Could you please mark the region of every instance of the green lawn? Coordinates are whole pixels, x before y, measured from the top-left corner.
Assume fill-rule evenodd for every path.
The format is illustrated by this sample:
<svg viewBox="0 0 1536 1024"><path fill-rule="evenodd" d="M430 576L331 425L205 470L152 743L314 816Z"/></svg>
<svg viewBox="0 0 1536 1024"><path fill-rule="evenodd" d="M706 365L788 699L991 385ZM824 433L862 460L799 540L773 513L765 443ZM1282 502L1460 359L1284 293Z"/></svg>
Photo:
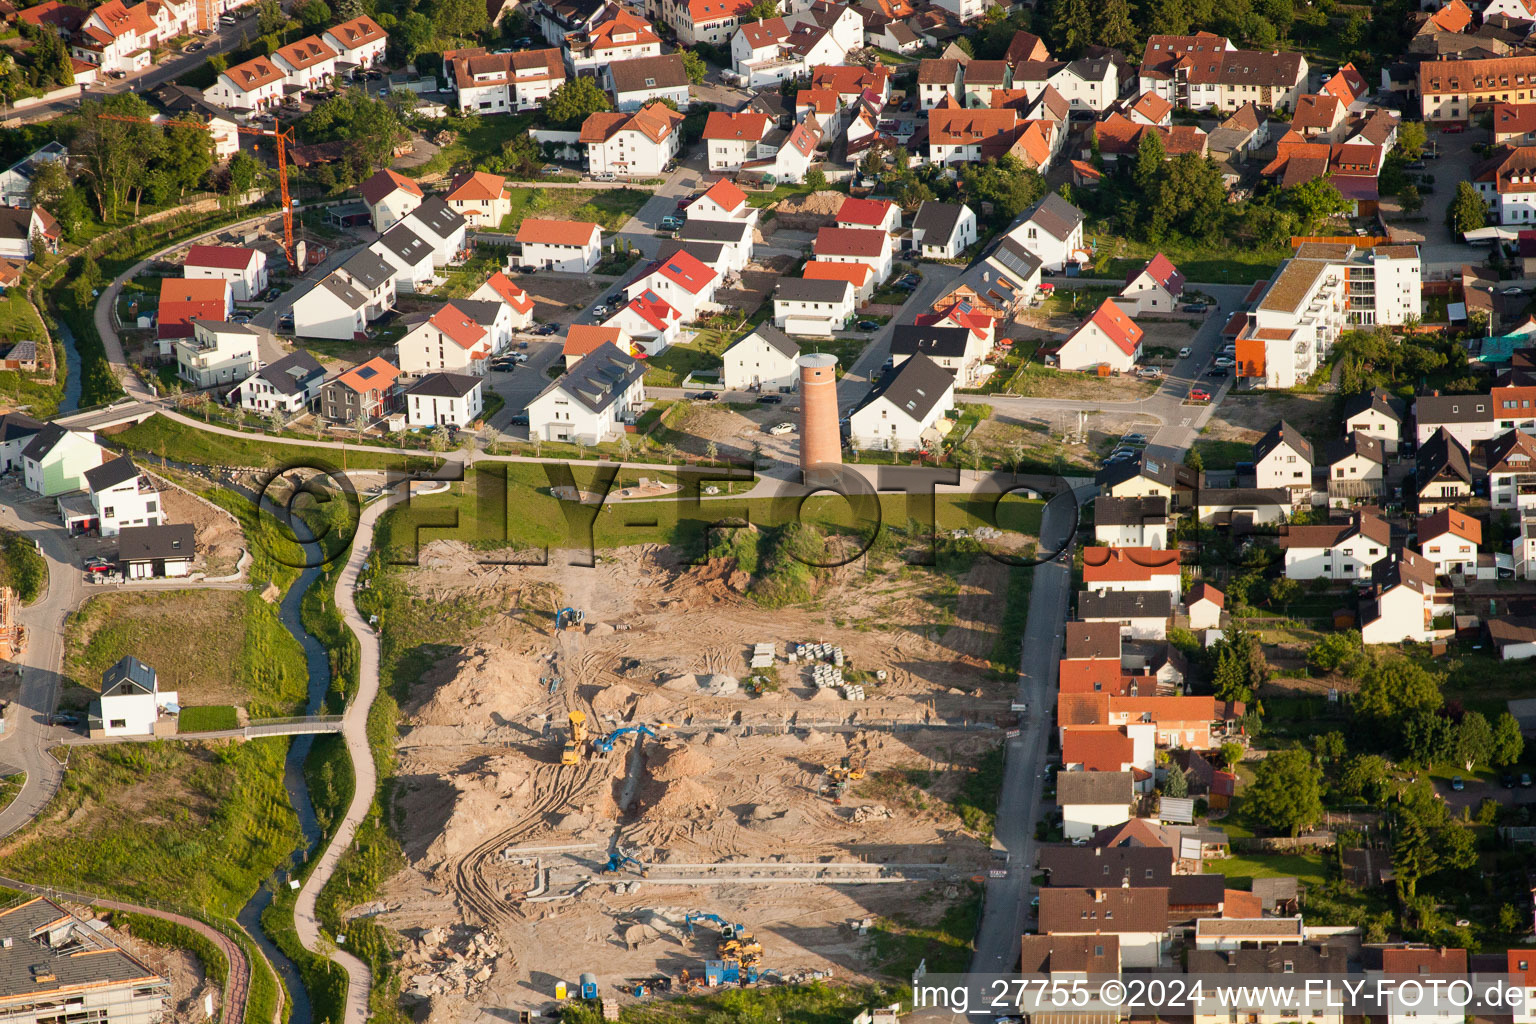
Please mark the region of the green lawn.
<svg viewBox="0 0 1536 1024"><path fill-rule="evenodd" d="M723 364L723 354L737 339L737 333L701 328L689 342L670 345L662 352L646 361L645 384L652 387L681 387L689 374L702 371L719 371Z"/></svg>
<svg viewBox="0 0 1536 1024"><path fill-rule="evenodd" d="M16 590L18 598L24 603L31 603L37 599L48 582L48 570L46 561L38 552L33 541L17 533L0 530L0 585L9 586Z"/></svg>
<svg viewBox="0 0 1536 1024"><path fill-rule="evenodd" d="M1250 889L1253 878L1296 877L1304 887L1321 886L1327 877L1323 854L1319 853L1301 854L1242 854L1220 859L1203 861L1205 873L1217 873L1225 875L1231 888Z"/></svg>
<svg viewBox="0 0 1536 1024"><path fill-rule="evenodd" d="M184 733L230 730L238 727L237 708L226 705L182 707L178 717L178 731Z"/></svg>
<svg viewBox="0 0 1536 1024"><path fill-rule="evenodd" d="M1197 438L1194 443L1192 453L1198 453L1201 467L1207 470L1225 470L1235 468L1238 462L1253 462L1253 447L1251 443L1237 441ZM1187 454L1186 463L1190 462L1190 458Z"/></svg>
<svg viewBox="0 0 1536 1024"><path fill-rule="evenodd" d="M441 460L425 456L400 456L385 452L344 451L286 444L275 441L215 434L158 415L109 437L107 441L117 447L195 465L266 467L302 460L315 461L356 469L407 468L431 468Z"/></svg>
<svg viewBox="0 0 1536 1024"><path fill-rule="evenodd" d="M511 187L512 208L497 229L504 232L514 232L524 219L531 217L545 219L590 221L597 223L606 231L618 231L651 197L651 191L631 188L607 189L546 189Z"/></svg>
<svg viewBox="0 0 1536 1024"><path fill-rule="evenodd" d="M26 298L22 286L9 290L0 300L0 346L7 347L13 342L32 340L38 345L40 361L49 358L51 343L38 312ZM33 416L45 419L55 413L62 394L62 381L51 385L34 374L26 374L16 371L2 371L0 375L0 394L9 404L27 409Z"/></svg>
<svg viewBox="0 0 1536 1024"><path fill-rule="evenodd" d="M1096 240L1097 264L1091 276L1123 281L1130 272L1140 270L1147 261L1160 250L1174 263L1189 282L1215 284L1248 284L1269 278L1281 262L1292 254L1289 248L1265 249L1224 244L1209 245L1169 242L1160 246L1116 236L1088 231Z"/></svg>

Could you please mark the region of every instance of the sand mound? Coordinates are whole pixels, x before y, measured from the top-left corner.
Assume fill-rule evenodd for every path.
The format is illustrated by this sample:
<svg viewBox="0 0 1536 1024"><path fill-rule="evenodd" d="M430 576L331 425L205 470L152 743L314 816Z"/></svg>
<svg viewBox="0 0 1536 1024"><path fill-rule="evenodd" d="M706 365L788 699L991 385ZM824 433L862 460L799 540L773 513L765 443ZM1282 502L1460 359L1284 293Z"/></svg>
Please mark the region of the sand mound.
<svg viewBox="0 0 1536 1024"><path fill-rule="evenodd" d="M636 720L648 721L667 718L676 705L661 694L651 693L642 696L635 702L634 713Z"/></svg>
<svg viewBox="0 0 1536 1024"><path fill-rule="evenodd" d="M635 699L635 691L623 684L615 684L605 688L593 697L592 706L599 715L614 715L621 718L626 718Z"/></svg>
<svg viewBox="0 0 1536 1024"><path fill-rule="evenodd" d="M450 809L423 857L427 869L463 854L505 826L506 822L519 816L535 794L535 780L524 757L501 756L488 759L452 778L453 792ZM414 811L426 814L435 809L440 816L445 795L432 788L420 793L421 803L431 803L431 807L415 807L407 799L404 809L408 815Z"/></svg>
<svg viewBox="0 0 1536 1024"><path fill-rule="evenodd" d="M732 676L721 674L703 674L693 675L686 674L668 677L659 684L666 689L709 696L729 696L738 694L740 689L739 680Z"/></svg>
<svg viewBox="0 0 1536 1024"><path fill-rule="evenodd" d="M633 949L646 942L651 941L659 937L659 933L653 928L644 924L634 924L624 930L624 941L629 948Z"/></svg>
<svg viewBox="0 0 1536 1024"><path fill-rule="evenodd" d="M713 761L694 747L681 744L668 744L660 747L654 746L647 749L647 767L650 778L660 782L669 782L685 778L702 776L714 767Z"/></svg>
<svg viewBox="0 0 1536 1024"><path fill-rule="evenodd" d="M714 795L708 788L690 778L686 778L668 783L658 783L653 781L644 787L645 812L640 820L649 824L665 824L670 819L701 817L705 813L715 810L717 805Z"/></svg>
<svg viewBox="0 0 1536 1024"><path fill-rule="evenodd" d="M801 215L834 216L837 214L846 198L842 193L826 190L787 198L779 202L775 208L780 214Z"/></svg>
<svg viewBox="0 0 1536 1024"><path fill-rule="evenodd" d="M416 725L459 725L469 723L496 724L517 719L532 705L548 695L546 688L539 684L539 663L499 646L482 645L465 649L439 662L421 678L406 709Z"/></svg>

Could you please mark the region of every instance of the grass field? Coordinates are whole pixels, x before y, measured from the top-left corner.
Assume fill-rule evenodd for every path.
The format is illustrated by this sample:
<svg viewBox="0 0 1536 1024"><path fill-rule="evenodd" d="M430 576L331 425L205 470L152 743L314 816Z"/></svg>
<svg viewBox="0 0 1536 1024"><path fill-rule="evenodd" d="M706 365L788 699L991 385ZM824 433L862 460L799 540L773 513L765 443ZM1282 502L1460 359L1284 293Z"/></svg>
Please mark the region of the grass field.
<svg viewBox="0 0 1536 1024"><path fill-rule="evenodd" d="M630 188L608 189L545 189L509 187L512 203L511 209L499 226L499 231L512 232L527 218L588 221L597 223L606 231L616 231L651 198L651 191Z"/></svg>
<svg viewBox="0 0 1536 1024"><path fill-rule="evenodd" d="M401 456L382 451L376 452L345 451L218 434L202 430L157 415L125 430L107 436L108 444L194 465L268 467L301 461L332 464L345 468L432 468L442 460L428 456Z"/></svg>
<svg viewBox="0 0 1536 1024"><path fill-rule="evenodd" d="M40 596L48 581L47 563L30 539L14 532L0 530L0 584L15 589L20 600L24 603L31 603Z"/></svg>
<svg viewBox="0 0 1536 1024"><path fill-rule="evenodd" d="M7 292L0 300L0 342L6 347L13 342L28 340L37 343L40 359L47 358L52 345L39 315L19 287ZM62 393L62 381L51 384L37 378L37 374L26 374L16 371L0 371L0 394L12 405L24 409L35 417L46 419L56 412Z"/></svg>
<svg viewBox="0 0 1536 1024"><path fill-rule="evenodd" d="M1253 445L1246 442L1203 438L1197 438L1191 451L1198 454L1201 467L1207 470L1223 470L1235 468L1238 462L1253 462ZM1186 463L1191 460L1186 455Z"/></svg>
<svg viewBox="0 0 1536 1024"><path fill-rule="evenodd" d="M1219 873L1225 875L1231 888L1249 889L1253 878L1296 877L1305 887L1320 886L1326 879L1326 868L1322 853L1303 854L1242 854L1203 862L1206 873Z"/></svg>
<svg viewBox="0 0 1536 1024"><path fill-rule="evenodd" d="M1270 278L1282 260L1291 257L1290 248L1266 249L1243 246L1205 245L1167 241L1160 246L1116 236L1087 231L1096 238L1097 254L1102 261L1090 275L1124 282L1129 273L1140 270L1151 257L1160 251L1172 261L1189 282L1209 284L1248 284Z"/></svg>
<svg viewBox="0 0 1536 1024"><path fill-rule="evenodd" d="M182 733L218 731L235 729L238 725L237 711L236 707L225 705L182 707L178 719L178 731Z"/></svg>
<svg viewBox="0 0 1536 1024"><path fill-rule="evenodd" d="M160 688L177 691L185 704L244 703L239 661L245 640L244 594L230 590L190 590L180 591L108 594L91 598L67 621L65 676L75 688L64 698L81 705L98 690L102 672L126 655L132 655L156 670Z"/></svg>

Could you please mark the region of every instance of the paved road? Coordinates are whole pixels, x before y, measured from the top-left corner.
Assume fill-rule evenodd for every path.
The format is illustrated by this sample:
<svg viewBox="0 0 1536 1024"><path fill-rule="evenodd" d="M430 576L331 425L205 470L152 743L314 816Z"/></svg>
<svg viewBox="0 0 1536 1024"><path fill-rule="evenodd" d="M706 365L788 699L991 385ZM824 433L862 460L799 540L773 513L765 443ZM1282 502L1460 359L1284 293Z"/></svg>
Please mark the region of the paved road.
<svg viewBox="0 0 1536 1024"><path fill-rule="evenodd" d="M862 399L872 387L871 379L890 355L890 345L895 326L914 324L916 316L929 310L965 268L949 264L923 263L918 268L922 280L903 305L899 313L873 335L861 354L838 382L838 406L845 411Z"/></svg>
<svg viewBox="0 0 1536 1024"><path fill-rule="evenodd" d="M972 973L1003 973L1015 970L1021 935L1028 925L1027 908L1032 891L1031 880L1036 855L1035 824L1040 817L1041 781L1048 761L1047 746L1071 582L1070 563L1053 560L1034 568L1027 623L1021 643L1021 666L1016 699L1029 707L1021 716L1020 735L1007 742L1004 777L995 828L994 847L1007 851L1007 878L989 879L971 967ZM1041 528L1042 550L1048 551L1068 544L1078 520L1078 500L1093 490L1090 484L1086 490L1060 495L1047 504Z"/></svg>
<svg viewBox="0 0 1536 1024"><path fill-rule="evenodd" d="M354 795L332 838L301 889L295 907L295 923L299 940L309 951L329 957L344 968L349 978L344 1019L340 1024L366 1024L372 973L364 962L343 949L331 948L329 939L323 941L316 913L317 896L331 877L373 803L377 787L376 771L367 735L367 719L379 689L380 648L377 635L357 609L354 599L360 574L372 549L374 524L390 503L388 499L372 504L361 513L347 561L336 582L334 598L338 609L359 643L359 689L344 713L343 733L354 774Z"/></svg>
<svg viewBox="0 0 1536 1024"><path fill-rule="evenodd" d="M705 157L700 154L680 162L676 169L669 174L663 184L655 189L651 197L620 229L614 237L627 241L649 259L656 255L663 235L659 235L661 218L676 213L678 200L705 186Z"/></svg>

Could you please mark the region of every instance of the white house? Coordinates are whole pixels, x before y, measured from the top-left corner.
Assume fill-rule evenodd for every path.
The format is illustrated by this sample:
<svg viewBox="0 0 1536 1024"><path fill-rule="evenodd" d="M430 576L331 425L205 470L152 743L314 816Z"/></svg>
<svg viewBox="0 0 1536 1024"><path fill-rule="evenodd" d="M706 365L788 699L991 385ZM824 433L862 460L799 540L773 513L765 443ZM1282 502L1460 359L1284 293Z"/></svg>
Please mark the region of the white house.
<svg viewBox="0 0 1536 1024"><path fill-rule="evenodd" d="M1084 547L1083 552L1083 587L1089 591L1165 591L1177 600L1182 590L1180 557L1179 550L1161 550L1148 547Z"/></svg>
<svg viewBox="0 0 1536 1024"><path fill-rule="evenodd" d="M1312 492L1313 447L1297 428L1281 420L1258 441L1253 450L1257 489L1286 488L1296 497Z"/></svg>
<svg viewBox="0 0 1536 1024"><path fill-rule="evenodd" d="M977 241L977 221L974 213L967 205L924 201L913 219L911 230L911 246L918 249L923 259L957 260L966 249Z"/></svg>
<svg viewBox="0 0 1536 1024"><path fill-rule="evenodd" d="M1089 370L1105 365L1122 373L1129 372L1140 359L1143 330L1111 299L1106 298L1092 315L1060 345L1055 356L1061 370Z"/></svg>
<svg viewBox="0 0 1536 1024"><path fill-rule="evenodd" d="M133 580L161 577L183 577L190 574L195 551L195 529L191 523L169 524L162 523L155 526L123 527L118 536L118 559L128 579ZM176 699L173 692L169 697L172 702Z"/></svg>
<svg viewBox="0 0 1536 1024"><path fill-rule="evenodd" d="M1453 614L1449 599L1437 606L1439 598L1435 583L1436 569L1432 563L1406 548L1395 558L1386 558L1372 566L1370 596L1362 604L1360 617L1362 642L1366 644L1397 644L1408 641L1427 642L1435 638L1433 619L1437 613Z"/></svg>
<svg viewBox="0 0 1536 1024"><path fill-rule="evenodd" d="M642 274L626 287L626 296L632 300L648 292L658 296L680 313L683 321L688 322L696 319L701 307L712 302L720 280L717 272L684 250L679 250L666 259L655 261Z"/></svg>
<svg viewBox="0 0 1536 1024"><path fill-rule="evenodd" d="M1039 259L1047 271L1060 273L1068 262L1080 262L1086 255L1083 238L1083 215L1078 209L1053 191L1038 203L1008 234Z"/></svg>
<svg viewBox="0 0 1536 1024"><path fill-rule="evenodd" d="M611 344L605 343L582 358L528 404L529 435L551 441L578 441L592 445L616 437L634 420L644 399L644 363L621 352Z"/></svg>
<svg viewBox="0 0 1536 1024"><path fill-rule="evenodd" d="M1397 948L1387 948L1380 951L1381 973L1402 987L1387 988L1385 1024L1463 1024L1466 1014L1450 1004L1452 1000L1432 1000L1427 1003L1413 994L1413 990L1402 983L1424 977L1461 977L1468 974L1468 955L1465 949L1414 945ZM1507 0L1493 0L1489 8L1502 5Z"/></svg>
<svg viewBox="0 0 1536 1024"><path fill-rule="evenodd" d="M978 369L987 349L980 337L968 327L927 325L898 325L893 330L890 345L890 359L893 367L900 367L909 359L921 354L931 358L955 377L958 387L972 386L978 378Z"/></svg>
<svg viewBox="0 0 1536 1024"><path fill-rule="evenodd" d="M361 184L360 189L365 204L369 207L371 223L375 231L383 233L419 207L425 198L419 185L414 181L386 168L375 173Z"/></svg>
<svg viewBox="0 0 1536 1024"><path fill-rule="evenodd" d="M614 99L615 109L622 112L634 111L659 101L669 101L684 111L691 105L689 80L680 52L664 55L642 57L611 62L606 69L608 88Z"/></svg>
<svg viewBox="0 0 1536 1024"><path fill-rule="evenodd" d="M1063 772L1057 775L1057 803L1063 813L1063 836L1069 840L1088 838L1100 830L1122 824L1130 819L1134 794L1133 775L1129 772L1085 772Z"/></svg>
<svg viewBox="0 0 1536 1024"><path fill-rule="evenodd" d="M44 208L32 206L24 208L0 207L0 257L7 257L18 260L30 260L34 257L33 242L41 237L49 251L57 251L60 230L56 220Z"/></svg>
<svg viewBox="0 0 1536 1024"><path fill-rule="evenodd" d="M846 263L861 263L873 269L876 282L883 282L890 276L893 259L893 248L890 234L885 230L870 228L823 227L819 229L812 250L815 260Z"/></svg>
<svg viewBox="0 0 1536 1024"><path fill-rule="evenodd" d="M795 361L800 352L799 345L780 330L770 324L761 324L751 333L734 344L723 354L723 384L729 390L753 390L789 392L795 389L798 383L798 371Z"/></svg>
<svg viewBox="0 0 1536 1024"><path fill-rule="evenodd" d="M0 205L15 207L25 207L31 205L31 189L37 171L47 163L64 163L69 157L68 147L58 141L51 141L0 173Z"/></svg>
<svg viewBox="0 0 1536 1024"><path fill-rule="evenodd" d="M511 212L511 200L504 177L486 172L469 172L455 177L445 198L448 207L465 219L468 224L484 228L497 229L504 217Z"/></svg>
<svg viewBox="0 0 1536 1024"><path fill-rule="evenodd" d="M604 326L619 329L630 339L631 347L636 348L648 355L655 355L679 340L684 319L681 311L672 306L653 291L646 290L633 298L605 322Z"/></svg>
<svg viewBox="0 0 1536 1024"><path fill-rule="evenodd" d="M1384 520L1368 512L1356 511L1350 520L1310 526L1287 526L1281 537L1281 547L1284 552L1286 577L1305 581L1319 577L1344 581L1368 578L1370 567L1387 556L1390 539L1390 528Z"/></svg>
<svg viewBox="0 0 1536 1024"><path fill-rule="evenodd" d="M259 111L278 105L283 101L286 75L268 56L254 58L218 73L215 84L204 90L204 97L210 102L233 111Z"/></svg>
<svg viewBox="0 0 1536 1024"><path fill-rule="evenodd" d="M405 374L420 375L436 372L444 372L478 376L485 374L486 364L493 352L494 343L489 331L452 302L411 326L397 344L397 365Z"/></svg>
<svg viewBox="0 0 1536 1024"><path fill-rule="evenodd" d="M215 245L193 245L189 251L184 264L184 277L191 279L213 278L230 281L233 299L238 302L253 302L268 286L267 253L255 248Z"/></svg>
<svg viewBox="0 0 1536 1024"><path fill-rule="evenodd" d="M257 370L232 390L229 397L247 411L261 413L274 412L291 415L305 411L317 400L325 375L323 367L305 350L297 349L280 359Z"/></svg>
<svg viewBox="0 0 1536 1024"><path fill-rule="evenodd" d="M101 537L117 536L124 527L157 526L165 519L159 493L151 481L141 473L130 457L125 456L112 459L84 473L85 489L97 518Z"/></svg>
<svg viewBox="0 0 1536 1024"><path fill-rule="evenodd" d="M1221 624L1221 617L1225 602L1225 596L1223 592L1212 585L1202 581L1191 587L1184 601L1192 630L1217 629Z"/></svg>
<svg viewBox="0 0 1536 1024"><path fill-rule="evenodd" d="M773 128L772 119L765 114L750 112L728 113L718 111L709 113L702 137L706 145L708 167L710 171L737 171L747 162L758 158L760 144Z"/></svg>
<svg viewBox="0 0 1536 1024"><path fill-rule="evenodd" d="M18 412L0 414L0 473L23 469L23 450L44 426L43 422Z"/></svg>
<svg viewBox="0 0 1536 1024"><path fill-rule="evenodd" d="M1369 435L1381 441L1384 449L1389 455L1396 452L1401 438L1405 413L1403 402L1381 389L1377 388L1370 391L1357 393L1346 398L1343 413L1343 430L1346 436L1353 432Z"/></svg>
<svg viewBox="0 0 1536 1024"><path fill-rule="evenodd" d="M297 336L352 340L366 329L366 325L393 308L397 294L393 268L373 251L364 250L357 253L339 268L321 280L293 303L294 329Z"/></svg>
<svg viewBox="0 0 1536 1024"><path fill-rule="evenodd" d="M616 4L609 4L583 35L567 35L563 41L567 50L569 67L578 75L601 75L604 67L630 59L660 56L661 42L651 23Z"/></svg>
<svg viewBox="0 0 1536 1024"><path fill-rule="evenodd" d="M522 262L541 269L578 273L590 272L601 260L601 229L596 223L588 222L547 220L530 218L524 220L519 227L516 239L522 248Z"/></svg>
<svg viewBox="0 0 1536 1024"><path fill-rule="evenodd" d="M1176 311L1184 284L1184 277L1160 251L1139 271L1133 271L1127 277L1125 286L1119 294L1117 303L1128 312L1133 314L1152 312L1167 314Z"/></svg>
<svg viewBox="0 0 1536 1024"><path fill-rule="evenodd" d="M469 297L476 301L492 301L504 303L509 309L508 323L512 331L527 330L533 324L534 302L526 291L514 282L503 272L497 271Z"/></svg>
<svg viewBox="0 0 1536 1024"><path fill-rule="evenodd" d="M295 89L308 91L327 85L336 72L337 53L324 43L318 35L312 35L281 47L271 53L272 62L285 74L285 86Z"/></svg>
<svg viewBox="0 0 1536 1024"><path fill-rule="evenodd" d="M853 285L855 292L855 306L861 306L871 298L878 282L875 272L866 262L841 262L813 260L804 264L802 268L802 277L809 280L824 280L845 281Z"/></svg>
<svg viewBox="0 0 1536 1024"><path fill-rule="evenodd" d="M1111 547L1142 547L1154 549L1167 549L1168 515L1168 499L1162 496L1117 497L1101 496L1094 500L1094 539Z"/></svg>
<svg viewBox="0 0 1536 1024"><path fill-rule="evenodd" d="M154 735L161 710L178 706L177 691L159 691L155 670L130 655L123 658L102 674L100 698L93 703L92 716L99 719L101 734L105 736L131 736Z"/></svg>
<svg viewBox="0 0 1536 1024"><path fill-rule="evenodd" d="M849 441L864 449L900 451L919 449L937 443L947 431L946 415L954 406L955 379L952 374L926 355L917 354L894 370L863 398L849 414Z"/></svg>
<svg viewBox="0 0 1536 1024"><path fill-rule="evenodd" d="M1519 429L1507 431L1495 438L1479 445L1482 463L1486 468L1490 503L1494 508L1523 510L1536 507L1536 440Z"/></svg>
<svg viewBox="0 0 1536 1024"><path fill-rule="evenodd" d="M722 221L730 223L746 222L755 227L758 215L757 209L751 206L744 192L728 179L722 178L686 207L687 220L691 222L702 221Z"/></svg>
<svg viewBox="0 0 1536 1024"><path fill-rule="evenodd" d="M835 226L842 229L865 230L877 230L889 233L897 230L900 222L900 207L893 202L886 200L860 199L850 197L844 199L836 216Z"/></svg>
<svg viewBox="0 0 1536 1024"><path fill-rule="evenodd" d="M816 152L826 134L816 116L808 116L789 131L788 135L779 142L780 136L772 133L757 144L757 159L750 159L741 165L743 170L770 176L778 183L799 183L803 180L816 156Z"/></svg>
<svg viewBox="0 0 1536 1024"><path fill-rule="evenodd" d="M434 266L443 267L452 262L466 250L467 220L450 208L441 196L435 195L427 198L401 221L432 248Z"/></svg>
<svg viewBox="0 0 1536 1024"><path fill-rule="evenodd" d="M92 433L72 431L50 422L35 434L22 451L23 475L25 488L45 497L83 489L85 472L101 464L108 455L96 442Z"/></svg>
<svg viewBox="0 0 1536 1024"><path fill-rule="evenodd" d="M927 111L935 109L947 96L957 103L963 101L963 65L959 60L947 58L929 58L919 61L917 84L920 110Z"/></svg>
<svg viewBox="0 0 1536 1024"><path fill-rule="evenodd" d="M428 291L442 282L436 273L433 247L416 232L408 221L403 220L391 227L369 246L369 250L392 267L397 294L403 294Z"/></svg>
<svg viewBox="0 0 1536 1024"><path fill-rule="evenodd" d="M1381 441L1370 435L1354 433L1344 439L1331 442L1325 451L1324 462L1327 468L1327 486L1330 505L1334 507L1348 507L1360 499L1379 499L1383 491L1385 475L1385 455Z"/></svg>
<svg viewBox="0 0 1536 1024"><path fill-rule="evenodd" d="M578 141L587 147L589 172L596 174L611 174L622 177L654 177L663 174L667 166L678 154L682 138L680 127L685 116L657 101L631 113L597 112L589 115L582 126Z"/></svg>
<svg viewBox="0 0 1536 1024"><path fill-rule="evenodd" d="M566 70L562 50L555 48L488 54L480 47L443 52L444 74L456 98L457 108L463 112L485 115L537 109L566 81Z"/></svg>
<svg viewBox="0 0 1536 1024"><path fill-rule="evenodd" d="M440 426L467 427L479 417L483 409L483 378L479 376L454 373L435 372L422 377L405 390L405 408L408 426L429 428Z"/></svg>
<svg viewBox="0 0 1536 1024"><path fill-rule="evenodd" d="M774 296L774 324L790 334L831 336L834 331L841 329L854 314L854 288L848 281L810 280L803 278L780 278Z"/></svg>
<svg viewBox="0 0 1536 1024"><path fill-rule="evenodd" d="M321 34L322 40L339 55L339 60L363 68L371 67L382 62L386 48L387 38L383 29L370 17L363 15L324 30Z"/></svg>
<svg viewBox="0 0 1536 1024"><path fill-rule="evenodd" d="M690 247L695 244L721 246L726 271L740 273L752 260L755 218L723 220L695 219L691 218L676 233L677 240Z"/></svg>
<svg viewBox="0 0 1536 1024"><path fill-rule="evenodd" d="M194 333L190 338L178 338L173 341L178 377L193 388L206 388L236 383L248 377L256 369L259 332L245 325L229 321L193 320Z"/></svg>

